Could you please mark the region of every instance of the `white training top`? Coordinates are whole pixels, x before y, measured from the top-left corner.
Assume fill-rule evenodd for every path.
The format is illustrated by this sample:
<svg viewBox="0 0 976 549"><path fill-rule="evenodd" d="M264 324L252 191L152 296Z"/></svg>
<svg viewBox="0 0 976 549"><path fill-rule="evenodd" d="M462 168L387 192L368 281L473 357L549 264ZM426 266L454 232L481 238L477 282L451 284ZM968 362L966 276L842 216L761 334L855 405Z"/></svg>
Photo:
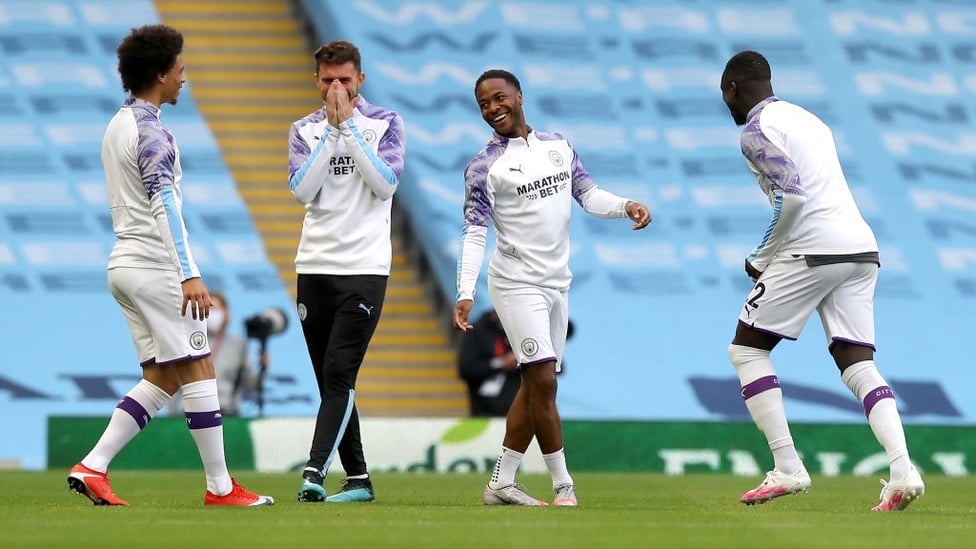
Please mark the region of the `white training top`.
<svg viewBox="0 0 976 549"><path fill-rule="evenodd" d="M561 290L569 289L572 277L569 267L571 198L576 200L588 213L605 218L626 217L625 205L629 201L601 189L593 182L568 141L558 134L530 131L527 138L507 138L496 133L484 149L470 161L465 171L464 227L457 276L458 299L472 299L483 259L489 218L495 227L497 246L489 265L489 276Z"/></svg>
<svg viewBox="0 0 976 549"><path fill-rule="evenodd" d="M764 271L777 253L787 253L799 255L843 255L878 251L878 246L872 230L862 217L844 176L829 127L807 110L772 96L750 109L740 140L742 152L774 210L771 222L762 240L747 259L758 271Z"/></svg>
<svg viewBox="0 0 976 549"><path fill-rule="evenodd" d="M192 256L182 212L182 197L180 187L182 172L175 138L160 122L160 108L144 100L130 96L109 123L104 135L101 154L106 179L108 199L116 240L109 258L108 268L133 267L178 271L181 282L201 275Z"/></svg>
<svg viewBox="0 0 976 549"><path fill-rule="evenodd" d="M357 274L390 275L392 254L390 218L393 197L404 167L405 145L403 122L398 113L372 105L360 95L350 120L341 122L338 129L328 125L325 107L293 123L289 135L289 180L291 193L307 208L295 263L298 274L352 275Z"/></svg>

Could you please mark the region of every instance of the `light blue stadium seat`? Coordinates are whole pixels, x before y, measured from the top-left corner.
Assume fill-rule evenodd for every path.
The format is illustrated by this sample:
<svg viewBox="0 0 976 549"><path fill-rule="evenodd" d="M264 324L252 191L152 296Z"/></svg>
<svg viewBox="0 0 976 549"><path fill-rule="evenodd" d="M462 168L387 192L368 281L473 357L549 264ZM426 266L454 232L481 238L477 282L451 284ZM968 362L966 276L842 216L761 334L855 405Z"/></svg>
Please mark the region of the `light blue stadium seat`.
<svg viewBox="0 0 976 549"><path fill-rule="evenodd" d="M976 7L961 3L888 3L783 1L611 2L506 3L302 0L323 42L341 36L359 45L368 79L363 93L373 102L402 113L407 131L406 173L396 196L412 221L446 299L453 301L457 248L462 225L463 166L484 146L489 134L472 97L475 78L486 68L509 68L522 80L527 120L538 130L557 130L571 141L594 179L609 190L648 203L656 220L646 232L632 233L626 221L598 220L576 209L572 226L574 285L569 302L578 333L566 351L571 368L559 386L563 416L582 418L686 419L747 419L742 404L725 407L700 379L735 379L725 352L750 283L743 273L743 260L769 223L770 211L738 151L738 133L719 94L719 79L727 59L740 49L758 49L770 59L776 93L813 111L832 127L849 181L882 246L882 267L877 294L879 362L893 380L930 377L960 406L975 378L945 350L917 351L919 333L930 341L964 339L976 290L976 228L970 220L976 204L976 134L970 130L976 111L971 101ZM799 342L776 352L797 383L826 394L838 384L818 328L812 326ZM790 407L796 418L814 421L856 421L862 418L824 397ZM956 414L945 406L936 420L953 422L976 417L976 407ZM933 363L932 353L939 355L940 373L921 374L918 362ZM910 423L932 417L902 412ZM481 289L475 307L489 306Z"/></svg>
<svg viewBox="0 0 976 549"><path fill-rule="evenodd" d="M40 402L0 395L0 415L27 419L5 422L0 434L5 440L19 440L17 454L29 468L44 467L44 422L48 415L109 415L116 399L80 400L65 376L85 374L125 380L140 372L124 319L107 288L106 262L115 238L107 202L100 149L105 126L126 98L116 71L116 46L132 28L161 21L151 0L5 0L0 3L0 305L4 313L0 325L4 343L0 359L0 387L20 386L41 388L55 397ZM163 121L179 139L183 172L184 217L190 230L190 243L209 289L226 292L235 316L231 330L241 334L243 319L273 305L290 314L291 328L271 342L275 375L285 386L268 386L269 414L313 415L311 384L295 382L309 375L308 360L292 301L266 251L213 136L193 101L192 86L185 86L177 107L163 106Z"/></svg>

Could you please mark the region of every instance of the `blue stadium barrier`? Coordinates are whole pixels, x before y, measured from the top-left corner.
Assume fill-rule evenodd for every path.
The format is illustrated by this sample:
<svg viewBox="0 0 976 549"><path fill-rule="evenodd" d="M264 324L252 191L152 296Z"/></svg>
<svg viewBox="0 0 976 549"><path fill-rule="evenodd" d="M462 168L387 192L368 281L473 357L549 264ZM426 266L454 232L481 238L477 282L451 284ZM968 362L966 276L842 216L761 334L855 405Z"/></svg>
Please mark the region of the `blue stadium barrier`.
<svg viewBox="0 0 976 549"><path fill-rule="evenodd" d="M160 22L153 4L149 0L74 1L15 1L0 2L0 312L0 414L5 418L0 429L0 460L15 459L30 468L45 467L47 415L106 415L141 373L123 317L108 290L105 267L114 241L99 150L104 129L125 98L116 71L116 45L133 27ZM294 306L274 266L266 257L264 246L211 133L193 101L191 85L185 87L178 106L164 106L162 117L179 141L183 171L184 212L194 253L209 289L225 291L230 301L234 323L231 330L242 333L244 319L268 307L279 307L289 314L290 328L269 341L272 363L267 376L265 414L309 416L317 411L317 397ZM242 413L256 414L256 405L247 402Z"/></svg>
<svg viewBox="0 0 976 549"><path fill-rule="evenodd" d="M627 223L592 219L578 209L572 223L575 279L570 301L577 334L568 347L559 397L566 418L726 420L748 418L726 351L750 283L742 271L743 260L767 224L771 213L738 151L738 133L717 90L726 59L743 48L763 51L773 64L775 88L780 97L806 106L832 125L850 183L881 244L883 265L876 298L878 363L897 394L904 419L911 423L971 423L976 420L975 377L961 353L972 329L976 281L976 164L976 134L971 130L976 89L976 10L971 2L862 0L697 2L574 1L535 3L464 1L303 0L322 42L348 38L362 49L367 77L363 95L404 115L407 134L407 172L397 196L413 222L445 295L453 301L465 163L485 145L490 133L474 106L473 83L484 68L511 68L522 80L527 118L536 129L559 131L573 143L595 180L610 190L647 202L656 218L650 230L634 234ZM793 419L853 423L864 419L855 400L839 381L819 328L812 324L798 343L784 344L774 354ZM488 307L483 288L476 306Z"/></svg>

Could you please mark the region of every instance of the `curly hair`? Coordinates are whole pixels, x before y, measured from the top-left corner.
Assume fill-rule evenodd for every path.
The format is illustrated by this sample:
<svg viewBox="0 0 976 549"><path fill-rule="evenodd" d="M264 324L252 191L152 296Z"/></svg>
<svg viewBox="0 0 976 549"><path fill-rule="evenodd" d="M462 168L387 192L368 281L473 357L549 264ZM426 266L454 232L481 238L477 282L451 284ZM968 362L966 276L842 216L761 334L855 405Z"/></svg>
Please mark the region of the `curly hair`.
<svg viewBox="0 0 976 549"><path fill-rule="evenodd" d="M361 56L357 47L350 42L342 40L336 40L320 47L315 51L314 56L317 71L319 66L323 64L328 65L342 65L346 63L352 63L357 73L361 72Z"/></svg>
<svg viewBox="0 0 976 549"><path fill-rule="evenodd" d="M510 72L502 69L489 69L482 73L477 80L475 84L475 89L476 93L479 85L486 80L491 79L499 78L504 80L513 86L517 91L521 91L520 83L517 77Z"/></svg>
<svg viewBox="0 0 976 549"><path fill-rule="evenodd" d="M173 68L177 57L182 53L183 37L181 33L169 26L159 24L157 25L148 25L135 29L123 39L117 49L118 61L118 68L124 90L133 93L141 92L151 88L159 75L164 74Z"/></svg>

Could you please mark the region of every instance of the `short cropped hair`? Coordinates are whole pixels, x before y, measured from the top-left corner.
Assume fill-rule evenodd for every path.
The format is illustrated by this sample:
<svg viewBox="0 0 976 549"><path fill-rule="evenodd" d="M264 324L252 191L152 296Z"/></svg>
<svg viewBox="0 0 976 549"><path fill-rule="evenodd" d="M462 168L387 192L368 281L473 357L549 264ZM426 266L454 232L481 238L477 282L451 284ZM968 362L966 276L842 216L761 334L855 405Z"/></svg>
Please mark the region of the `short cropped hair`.
<svg viewBox="0 0 976 549"><path fill-rule="evenodd" d="M143 26L137 29L132 29L131 33L122 40L117 49L118 61L118 68L124 90L133 93L145 91L152 87L159 75L164 74L171 70L176 62L176 58L182 53L183 37L181 33L169 26L158 24Z"/></svg>
<svg viewBox="0 0 976 549"><path fill-rule="evenodd" d="M515 87L516 90L521 91L520 83L516 76L510 72L502 69L490 69L482 73L478 78L475 84L475 93L477 93L478 86L484 81L490 79L500 78L506 81L510 84Z"/></svg>
<svg viewBox="0 0 976 549"><path fill-rule="evenodd" d="M357 73L361 71L361 56L357 47L350 42L343 40L337 40L321 46L315 51L314 56L317 71L319 66L323 64L328 65L342 65L346 63L352 63Z"/></svg>
<svg viewBox="0 0 976 549"><path fill-rule="evenodd" d="M725 68L724 75L726 81L736 81L740 82L751 81L771 81L771 71L769 63L763 55L757 52L749 50L745 50L738 53L729 59Z"/></svg>

